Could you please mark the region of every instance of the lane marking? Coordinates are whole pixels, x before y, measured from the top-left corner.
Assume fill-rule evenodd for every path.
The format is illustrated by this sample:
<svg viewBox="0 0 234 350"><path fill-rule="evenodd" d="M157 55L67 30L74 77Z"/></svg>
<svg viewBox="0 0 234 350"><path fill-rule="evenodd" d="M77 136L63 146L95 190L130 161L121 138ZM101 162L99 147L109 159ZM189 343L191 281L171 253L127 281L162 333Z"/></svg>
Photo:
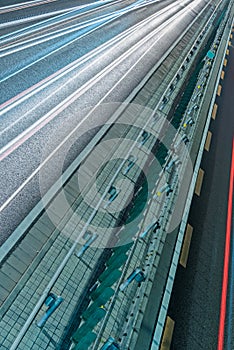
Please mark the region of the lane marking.
<svg viewBox="0 0 234 350"><path fill-rule="evenodd" d="M227 64L227 59L224 59L224 64L223 64L226 68Z"/></svg>
<svg viewBox="0 0 234 350"><path fill-rule="evenodd" d="M167 316L164 330L163 334L162 341L160 348L160 350L170 350L170 347L172 339L174 328L175 321L173 320L168 316Z"/></svg>
<svg viewBox="0 0 234 350"><path fill-rule="evenodd" d="M226 309L227 290L228 284L229 265L230 253L231 234L232 220L233 197L234 172L234 140L233 138L232 147L232 156L230 172L229 192L228 199L227 219L226 228L226 236L224 256L223 276L222 287L222 291L220 309L219 331L218 332L218 345L217 350L224 350L224 333L225 329Z"/></svg>
<svg viewBox="0 0 234 350"><path fill-rule="evenodd" d="M210 131L208 131L205 145L204 147L207 152L209 152L211 142L212 134Z"/></svg>
<svg viewBox="0 0 234 350"><path fill-rule="evenodd" d="M218 106L219 105L215 104L214 105L212 113L212 119L215 120L216 118L216 117Z"/></svg>
<svg viewBox="0 0 234 350"><path fill-rule="evenodd" d="M223 80L225 76L225 72L223 70L221 73L221 79Z"/></svg>
<svg viewBox="0 0 234 350"><path fill-rule="evenodd" d="M184 240L180 257L180 265L182 265L185 269L187 265L187 263L189 252L191 241L192 236L193 228L190 224L187 224L187 227L185 235Z"/></svg>
<svg viewBox="0 0 234 350"><path fill-rule="evenodd" d="M217 91L217 95L220 96L221 94L222 87L223 86L219 85Z"/></svg>
<svg viewBox="0 0 234 350"><path fill-rule="evenodd" d="M200 168L199 170L197 179L195 189L195 194L198 196L200 196L202 186L204 175L204 170L203 170Z"/></svg>

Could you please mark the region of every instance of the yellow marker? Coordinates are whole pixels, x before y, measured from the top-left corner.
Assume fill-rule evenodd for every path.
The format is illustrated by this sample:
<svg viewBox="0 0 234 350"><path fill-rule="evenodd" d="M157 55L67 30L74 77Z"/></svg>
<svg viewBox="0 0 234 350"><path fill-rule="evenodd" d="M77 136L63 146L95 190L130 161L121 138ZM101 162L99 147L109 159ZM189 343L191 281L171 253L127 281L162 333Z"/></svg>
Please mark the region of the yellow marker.
<svg viewBox="0 0 234 350"><path fill-rule="evenodd" d="M212 119L215 120L216 118L216 117L218 106L219 105L215 104L214 105L212 113Z"/></svg>
<svg viewBox="0 0 234 350"><path fill-rule="evenodd" d="M227 59L224 59L224 66L227 66Z"/></svg>
<svg viewBox="0 0 234 350"><path fill-rule="evenodd" d="M204 147L207 152L209 152L211 141L212 133L209 131L208 131L206 140L205 147Z"/></svg>
<svg viewBox="0 0 234 350"><path fill-rule="evenodd" d="M157 251L152 251L146 255L148 256L146 257L151 256L155 253L157 253Z"/></svg>
<svg viewBox="0 0 234 350"><path fill-rule="evenodd" d="M227 49L226 52L227 55L229 55L229 49Z"/></svg>
<svg viewBox="0 0 234 350"><path fill-rule="evenodd" d="M157 192L157 196L160 196L161 194L161 192Z"/></svg>
<svg viewBox="0 0 234 350"><path fill-rule="evenodd" d="M231 40L233 37L232 33L230 36Z"/></svg>
<svg viewBox="0 0 234 350"><path fill-rule="evenodd" d="M182 265L185 269L187 265L187 263L189 252L191 241L192 236L193 228L191 225L187 224L186 232L185 235L181 252L180 259L180 265Z"/></svg>
<svg viewBox="0 0 234 350"><path fill-rule="evenodd" d="M184 122L183 127L186 128L187 126L186 122L185 124Z"/></svg>
<svg viewBox="0 0 234 350"><path fill-rule="evenodd" d="M229 41L228 46L231 46L231 41Z"/></svg>
<svg viewBox="0 0 234 350"><path fill-rule="evenodd" d="M225 74L225 72L223 70L221 73L221 78L223 81Z"/></svg>
<svg viewBox="0 0 234 350"><path fill-rule="evenodd" d="M174 328L174 324L175 324L174 320L173 320L168 316L167 316L164 330L161 344L160 349L161 350L170 350L171 344Z"/></svg>
<svg viewBox="0 0 234 350"><path fill-rule="evenodd" d="M220 96L221 94L222 87L223 86L219 85L217 91L217 95Z"/></svg>
<svg viewBox="0 0 234 350"><path fill-rule="evenodd" d="M201 87L200 85L197 86L199 90Z"/></svg>
<svg viewBox="0 0 234 350"><path fill-rule="evenodd" d="M204 175L204 171L201 169L199 169L197 180L195 188L195 194L198 196L200 196L202 186Z"/></svg>

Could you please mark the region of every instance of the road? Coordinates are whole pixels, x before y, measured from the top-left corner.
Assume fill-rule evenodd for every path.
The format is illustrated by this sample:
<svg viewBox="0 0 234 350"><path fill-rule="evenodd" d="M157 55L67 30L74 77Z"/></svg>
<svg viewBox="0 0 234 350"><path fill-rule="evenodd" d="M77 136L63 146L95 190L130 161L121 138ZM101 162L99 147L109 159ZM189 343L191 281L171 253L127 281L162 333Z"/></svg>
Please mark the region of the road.
<svg viewBox="0 0 234 350"><path fill-rule="evenodd" d="M229 188L229 183L234 127L233 113L234 103L231 92L233 88L234 60L234 51L232 46L229 46L230 56L227 56L228 64L224 67L225 77L221 82L222 88L221 95L216 98L218 109L216 119L211 121L210 130L212 137L209 152L204 151L201 167L205 172L200 196L194 195L188 223L193 227L193 233L188 262L186 270L181 265L178 268L169 311L169 316L176 321L171 349L189 350L204 349L216 350L217 346L222 285L224 252ZM228 350L234 347L232 343L232 347L227 347ZM229 306L227 313L231 311ZM233 342L233 332L231 336Z"/></svg>
<svg viewBox="0 0 234 350"><path fill-rule="evenodd" d="M170 47L175 40L188 26L196 11L200 13L203 8L210 7L204 0L196 0L192 4L187 0L176 2L145 2L139 1L132 6L133 1L115 1L117 5L125 4L124 10L114 8L114 20L109 21L94 31L89 29L79 37L79 30L76 39L71 41L70 32L66 32L65 41L58 41L59 49L55 44L56 38L41 43L37 32L33 29L31 46L24 35L16 44L10 40L16 36L9 36L6 42L8 46L2 48L2 61L6 68L2 77L1 86L4 92L1 113L1 201L1 243L5 240L40 198L39 173L46 152L46 157L51 158L51 152L60 147L60 153L53 157L52 172L48 177L44 193L60 175L57 163L63 163L63 170L67 167L97 131L90 131L94 120L87 116L89 110L104 103L111 103L111 114L114 103L124 101L129 94ZM81 140L76 141L74 132L83 122L86 117L85 126L89 133ZM61 145L65 146L63 141L69 134L71 150L67 153ZM98 124L105 123L110 116L98 115ZM92 10L92 25L98 24L97 17ZM44 57L52 41L56 47ZM59 23L59 30L64 30L63 24ZM26 33L31 32L32 28L27 28ZM109 16L104 13L104 19Z"/></svg>

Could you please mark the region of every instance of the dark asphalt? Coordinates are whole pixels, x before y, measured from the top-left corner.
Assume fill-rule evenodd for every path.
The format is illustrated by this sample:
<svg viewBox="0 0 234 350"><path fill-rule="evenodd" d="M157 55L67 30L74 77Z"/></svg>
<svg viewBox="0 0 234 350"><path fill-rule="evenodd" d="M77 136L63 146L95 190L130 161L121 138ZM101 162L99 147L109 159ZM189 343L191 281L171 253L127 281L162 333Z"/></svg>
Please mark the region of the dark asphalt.
<svg viewBox="0 0 234 350"><path fill-rule="evenodd" d="M216 119L211 121L210 130L213 134L209 153L204 151L201 167L205 172L200 198L194 195L188 222L194 227L187 268L178 267L168 315L175 320L175 326L171 349L178 350L191 350L206 349L215 350L217 346L222 279L227 209L229 181L229 173L231 161L232 141L234 133L234 103L233 96L234 80L234 51L231 46L224 80L221 96L217 97L218 111Z"/></svg>

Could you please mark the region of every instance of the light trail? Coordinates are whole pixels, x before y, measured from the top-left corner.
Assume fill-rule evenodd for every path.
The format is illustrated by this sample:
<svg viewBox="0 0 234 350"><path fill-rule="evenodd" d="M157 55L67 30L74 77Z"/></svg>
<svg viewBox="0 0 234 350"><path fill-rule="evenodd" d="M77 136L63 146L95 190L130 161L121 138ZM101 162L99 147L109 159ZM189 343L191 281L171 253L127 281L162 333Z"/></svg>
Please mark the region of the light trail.
<svg viewBox="0 0 234 350"><path fill-rule="evenodd" d="M85 29L90 27L91 29L87 31L86 35L93 31L95 25L98 25L94 29L99 29L102 24L107 24L111 21L121 16L126 14L134 8L138 7L134 5L121 10L112 12L105 15L102 15L93 19L89 20L76 24L71 25L65 28L59 29L51 33L52 28L50 28L50 32L45 34L40 29L40 36L36 38L31 38L19 43L13 43L4 47L0 47L0 58L20 51L51 40L61 37L61 36ZM48 26L50 27L56 27L57 23L51 24ZM66 21L69 23L77 18L72 18ZM11 48L16 48L12 50L8 50ZM45 28L48 32L48 27ZM83 37L82 34L79 38Z"/></svg>
<svg viewBox="0 0 234 350"><path fill-rule="evenodd" d="M125 12L118 13L115 18L110 18L109 20L105 21L98 26L93 28L92 28L85 33L72 40L70 40L64 44L60 46L52 51L48 52L47 54L40 57L36 60L30 63L18 70L6 76L0 80L0 83L5 81L22 71L30 67L34 64L50 56L55 53L71 44L96 30L101 28L101 27L106 25L115 19L116 19L126 14L127 13L125 9ZM132 12L133 8L138 8L138 4L134 4L135 5L127 10ZM139 1L142 2L142 0ZM184 1L186 0L182 0Z"/></svg>
<svg viewBox="0 0 234 350"><path fill-rule="evenodd" d="M3 103L0 107L0 116L1 116L10 110L26 100L27 98L32 96L54 82L73 70L78 68L81 65L95 57L98 54L109 48L115 44L119 44L120 41L126 40L127 37L132 37L134 33L140 32L146 25L171 9L176 6L176 4L172 4L167 7L152 15L146 19L124 31L100 46L65 67L26 90L21 93L13 98ZM59 92L64 86L60 86L46 98L46 100ZM39 107L42 102L41 102L32 109L30 109L30 112L35 109ZM19 118L18 121L22 119L28 114L24 115ZM66 84L70 83L71 79L66 82ZM4 129L4 131L8 129L8 127Z"/></svg>
<svg viewBox="0 0 234 350"><path fill-rule="evenodd" d="M37 20L41 20L52 16L57 16L57 15L62 13L63 16L65 12L66 14L67 12L66 8L62 10L60 10L51 12L47 12L43 14L27 17L15 20L9 21L8 22L0 23L0 29L5 29L9 27L20 25ZM5 35L0 37L1 39L4 37L12 35L14 33L10 32L12 33L5 34ZM50 20L50 18L46 20L44 21Z"/></svg>
<svg viewBox="0 0 234 350"><path fill-rule="evenodd" d="M233 138L232 149L232 156L230 172L230 176L228 204L227 218L226 229L226 238L224 256L223 278L222 287L222 292L220 310L219 330L218 333L218 345L217 350L224 350L224 336L225 330L226 310L228 282L229 274L229 268L230 250L231 238L232 220L233 198L234 174L234 140Z"/></svg>
<svg viewBox="0 0 234 350"><path fill-rule="evenodd" d="M18 10L20 10L31 7L42 5L49 3L59 1L57 0L35 0L31 1L20 3L17 5L14 4L12 5L0 7L0 14L11 12Z"/></svg>
<svg viewBox="0 0 234 350"><path fill-rule="evenodd" d="M58 24L66 24L67 17L77 17L89 14L95 11L100 10L109 6L110 6L109 2L97 1L97 2L73 7L43 14L41 15L23 19L26 21L34 19L38 19L47 16L58 15L54 18L45 19L39 23L32 24L27 27L19 29L1 36L1 48L3 43L17 39L25 35L29 36L29 33L33 33L37 31L40 31L45 28L46 29L58 22ZM22 19L13 21L0 24L0 28L7 26L13 26L11 25L22 23ZM111 2L111 6L120 3L127 1L125 0L116 0ZM63 14L56 15L60 13ZM72 16L73 12L75 14ZM95 6L92 5L95 4Z"/></svg>

